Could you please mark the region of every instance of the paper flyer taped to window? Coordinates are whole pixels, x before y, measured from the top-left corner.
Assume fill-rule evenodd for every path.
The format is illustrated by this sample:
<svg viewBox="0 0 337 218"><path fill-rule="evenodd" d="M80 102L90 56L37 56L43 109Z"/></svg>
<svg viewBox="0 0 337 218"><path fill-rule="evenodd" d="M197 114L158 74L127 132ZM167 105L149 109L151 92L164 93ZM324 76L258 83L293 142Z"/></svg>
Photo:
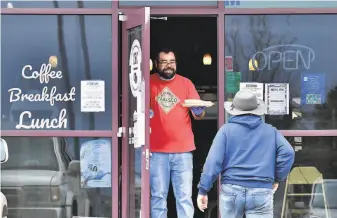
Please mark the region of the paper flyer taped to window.
<svg viewBox="0 0 337 218"><path fill-rule="evenodd" d="M301 76L301 105L309 105L324 104L326 101L326 78L325 74L321 73L302 73Z"/></svg>
<svg viewBox="0 0 337 218"><path fill-rule="evenodd" d="M225 89L227 94L232 93L232 94L236 94L240 89L241 76L241 72L226 72L225 76L226 80L225 79L226 83L225 85L226 89Z"/></svg>
<svg viewBox="0 0 337 218"><path fill-rule="evenodd" d="M81 187L86 188L111 187L111 142L108 140L98 139L100 140L93 140L85 142L81 145L80 154L81 181Z"/></svg>
<svg viewBox="0 0 337 218"><path fill-rule="evenodd" d="M287 83L268 83L270 84L265 84L265 101L267 108L267 114L272 115L285 115L289 114L289 84Z"/></svg>
<svg viewBox="0 0 337 218"><path fill-rule="evenodd" d="M81 112L104 112L105 110L105 82L101 80L84 80L86 81L81 81Z"/></svg>
<svg viewBox="0 0 337 218"><path fill-rule="evenodd" d="M263 83L249 82L244 82L240 83L240 90L248 90L254 93L257 97L259 99L263 101Z"/></svg>
<svg viewBox="0 0 337 218"><path fill-rule="evenodd" d="M233 71L233 56L225 56L225 72L229 72Z"/></svg>

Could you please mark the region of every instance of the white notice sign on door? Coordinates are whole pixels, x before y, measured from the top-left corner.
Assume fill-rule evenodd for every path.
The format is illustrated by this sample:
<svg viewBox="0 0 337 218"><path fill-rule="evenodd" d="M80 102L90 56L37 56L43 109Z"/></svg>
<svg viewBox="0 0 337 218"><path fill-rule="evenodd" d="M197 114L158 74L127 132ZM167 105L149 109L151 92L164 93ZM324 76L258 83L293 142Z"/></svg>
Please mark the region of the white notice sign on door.
<svg viewBox="0 0 337 218"><path fill-rule="evenodd" d="M81 112L104 112L105 110L105 85L104 81L98 80L88 80L84 81L81 81Z"/></svg>
<svg viewBox="0 0 337 218"><path fill-rule="evenodd" d="M265 84L265 100L267 108L267 114L272 115L284 115L289 114L289 84L285 83L272 83L268 84Z"/></svg>
<svg viewBox="0 0 337 218"><path fill-rule="evenodd" d="M257 97L259 99L263 101L263 83L249 82L243 82L241 83L240 84L240 91L243 90L248 90L254 93Z"/></svg>

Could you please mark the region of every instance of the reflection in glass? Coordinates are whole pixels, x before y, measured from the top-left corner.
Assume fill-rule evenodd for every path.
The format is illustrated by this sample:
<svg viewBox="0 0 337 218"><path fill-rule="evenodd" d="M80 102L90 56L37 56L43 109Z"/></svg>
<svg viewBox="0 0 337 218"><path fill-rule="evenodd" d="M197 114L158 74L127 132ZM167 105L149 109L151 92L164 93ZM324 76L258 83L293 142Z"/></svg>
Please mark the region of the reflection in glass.
<svg viewBox="0 0 337 218"><path fill-rule="evenodd" d="M142 165L141 161L142 155L142 148L135 148L133 152L134 152L134 166L131 168L134 168L134 191L133 195L135 196L131 196L131 199L135 198L134 199L134 207L129 209L132 211L135 210L135 218L140 218L141 216L141 173ZM130 188L131 193L133 192L132 188L131 190ZM130 204L130 205L131 206L133 203Z"/></svg>
<svg viewBox="0 0 337 218"><path fill-rule="evenodd" d="M303 218L320 217L327 217L334 218L337 214L336 195L337 197L337 137L287 137L287 139L293 146L296 153L295 158L295 162L289 176L285 182L281 184L279 189L274 196L275 217L282 217L286 218L295 217Z"/></svg>
<svg viewBox="0 0 337 218"><path fill-rule="evenodd" d="M48 137L44 138L43 137L39 138L17 137L7 137L5 138L9 146L9 152L11 155L10 159L4 164L1 165L1 169L4 170L16 169L23 170L40 170L59 171L59 166L57 160L56 154L54 150L54 144L53 139Z"/></svg>
<svg viewBox="0 0 337 218"><path fill-rule="evenodd" d="M324 0L318 1L253 1L231 0L225 0L224 3L225 8L249 8L253 9L260 8L260 9L265 8L314 8L335 8L337 7L337 3L334 1L328 1Z"/></svg>
<svg viewBox="0 0 337 218"><path fill-rule="evenodd" d="M225 17L225 56L233 56L233 72L241 72L241 82L278 83L289 83L290 94L289 101L290 108L289 115L266 115L266 122L271 123L279 129L335 129L337 116L335 112L337 95L337 82L334 63L337 57L337 29L333 27L337 21L337 15L230 15ZM225 92L226 100L234 97L235 92L227 92ZM229 81L224 85L233 86ZM320 28L319 32L314 30Z"/></svg>
<svg viewBox="0 0 337 218"><path fill-rule="evenodd" d="M107 0L105 1L88 1L86 0L72 1L55 0L51 1L17 1L13 0L13 1L2 0L1 3L1 8L59 8L111 8L112 6L112 1ZM55 3L56 4L60 5L57 7L55 7Z"/></svg>
<svg viewBox="0 0 337 218"><path fill-rule="evenodd" d="M213 0L207 1L136 1L124 0L120 0L119 3L120 6L217 6L217 1L211 1Z"/></svg>
<svg viewBox="0 0 337 218"><path fill-rule="evenodd" d="M8 202L9 212L8 217L21 217L21 214L31 217L49 217L70 218L74 216L105 217L112 217L111 203L112 204L111 186L107 188L82 188L81 183L81 172L79 159L73 158L75 152L79 156L78 146L74 146L74 142L78 141L82 144L94 139L88 138L80 138L76 141L75 138L51 137L2 137L7 141L9 153L9 158L7 162L1 165L1 191L6 197ZM108 155L111 161L112 154ZM110 141L111 139L104 139Z"/></svg>
<svg viewBox="0 0 337 218"><path fill-rule="evenodd" d="M4 15L2 19L2 27L7 31L2 31L1 36L3 41L2 52L1 61L1 100L7 104L1 104L1 113L2 129L67 129L76 130L80 129L103 130L111 129L111 92L112 71L111 64L112 59L111 42L111 16L77 15ZM95 112L85 113L81 112L80 88L81 80L104 80L106 88L105 99L105 112ZM47 72L48 79L41 79ZM60 5L54 2L58 8Z"/></svg>

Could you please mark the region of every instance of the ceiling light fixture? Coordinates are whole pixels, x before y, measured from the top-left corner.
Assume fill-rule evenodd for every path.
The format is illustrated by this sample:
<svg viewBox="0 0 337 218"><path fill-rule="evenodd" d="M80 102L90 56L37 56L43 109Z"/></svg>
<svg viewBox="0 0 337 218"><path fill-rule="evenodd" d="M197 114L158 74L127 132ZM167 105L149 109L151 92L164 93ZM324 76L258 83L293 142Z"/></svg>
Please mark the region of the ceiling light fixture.
<svg viewBox="0 0 337 218"><path fill-rule="evenodd" d="M203 64L206 65L211 65L212 63L212 58L210 54L208 53L204 55L203 58Z"/></svg>

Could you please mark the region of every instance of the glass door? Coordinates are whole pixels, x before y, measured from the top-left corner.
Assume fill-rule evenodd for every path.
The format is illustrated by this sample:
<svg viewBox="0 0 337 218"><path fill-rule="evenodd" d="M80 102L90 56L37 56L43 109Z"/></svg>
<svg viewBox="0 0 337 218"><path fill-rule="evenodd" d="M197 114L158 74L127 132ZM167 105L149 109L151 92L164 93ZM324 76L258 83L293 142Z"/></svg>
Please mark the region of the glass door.
<svg viewBox="0 0 337 218"><path fill-rule="evenodd" d="M144 7L146 8L128 10L125 14L120 15L120 21L122 21L122 65L123 87L122 102L123 100L123 111L122 111L124 134L122 148L123 155L122 160L123 171L122 182L122 217L137 218L145 218L150 217L149 202L150 197L149 190L149 136L150 132L149 123L149 96L150 56L150 7Z"/></svg>

